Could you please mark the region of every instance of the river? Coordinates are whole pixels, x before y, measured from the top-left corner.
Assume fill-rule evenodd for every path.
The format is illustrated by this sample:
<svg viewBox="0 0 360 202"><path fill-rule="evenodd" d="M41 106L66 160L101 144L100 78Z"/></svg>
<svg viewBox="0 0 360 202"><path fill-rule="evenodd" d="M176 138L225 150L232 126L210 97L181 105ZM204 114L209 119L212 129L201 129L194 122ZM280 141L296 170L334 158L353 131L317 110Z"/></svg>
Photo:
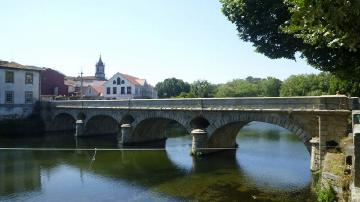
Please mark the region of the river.
<svg viewBox="0 0 360 202"><path fill-rule="evenodd" d="M191 140L190 135L172 134L173 138L167 138L165 149L148 146L123 148L117 144L116 136L93 137L77 139L71 134L66 133L56 134L47 134L37 137L0 138L0 147L5 149L0 150L0 201L141 201L289 201L294 202L315 201L311 188L310 156L303 143L293 134L284 129L273 125L257 122L252 122L241 130L237 138L238 148L195 159L190 156Z"/></svg>

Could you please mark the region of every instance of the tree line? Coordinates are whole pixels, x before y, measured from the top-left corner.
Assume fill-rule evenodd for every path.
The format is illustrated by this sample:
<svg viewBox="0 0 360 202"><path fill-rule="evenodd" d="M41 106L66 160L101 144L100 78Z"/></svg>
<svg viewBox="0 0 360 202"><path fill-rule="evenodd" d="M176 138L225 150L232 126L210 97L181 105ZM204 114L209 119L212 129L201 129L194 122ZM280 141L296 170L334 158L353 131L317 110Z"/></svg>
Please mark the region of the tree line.
<svg viewBox="0 0 360 202"><path fill-rule="evenodd" d="M273 77L261 78L252 77L250 76L244 79L235 79L226 83L220 84L213 84L206 80L199 80L189 83L177 78L169 78L156 84L155 88L157 89L159 98L192 98L231 97L261 97L306 96L314 96L327 95L344 94L348 96L360 96L360 83L358 82L344 80L330 73L323 72L319 74L307 74L293 75L282 81L279 79Z"/></svg>

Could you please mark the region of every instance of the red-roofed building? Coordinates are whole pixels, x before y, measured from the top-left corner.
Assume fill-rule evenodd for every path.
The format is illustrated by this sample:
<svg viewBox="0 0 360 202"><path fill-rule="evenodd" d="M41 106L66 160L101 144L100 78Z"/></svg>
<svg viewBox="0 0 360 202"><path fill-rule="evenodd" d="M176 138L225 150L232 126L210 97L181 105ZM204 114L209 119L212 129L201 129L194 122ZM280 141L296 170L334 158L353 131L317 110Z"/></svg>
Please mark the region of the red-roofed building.
<svg viewBox="0 0 360 202"><path fill-rule="evenodd" d="M44 97L49 97L64 96L68 96L68 86L65 85L64 81L65 75L57 71L50 68L45 68L41 73L41 96Z"/></svg>
<svg viewBox="0 0 360 202"><path fill-rule="evenodd" d="M149 99L153 98L157 98L157 93L155 89L150 85L147 83L145 79L140 79L136 77L130 75L119 73L117 73L107 81L104 84L104 94L103 96L107 99L118 99L141 98L145 98Z"/></svg>

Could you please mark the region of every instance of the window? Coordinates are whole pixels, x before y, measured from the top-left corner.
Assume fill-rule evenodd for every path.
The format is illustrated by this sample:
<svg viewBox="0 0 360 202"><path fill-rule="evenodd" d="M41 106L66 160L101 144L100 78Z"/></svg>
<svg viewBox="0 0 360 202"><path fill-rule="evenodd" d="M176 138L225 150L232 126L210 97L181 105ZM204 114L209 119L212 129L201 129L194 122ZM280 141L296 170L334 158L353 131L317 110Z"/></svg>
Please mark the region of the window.
<svg viewBox="0 0 360 202"><path fill-rule="evenodd" d="M5 91L5 104L13 104L14 102L14 92L12 91Z"/></svg>
<svg viewBox="0 0 360 202"><path fill-rule="evenodd" d="M117 81L113 80L113 84L116 84L116 82Z"/></svg>
<svg viewBox="0 0 360 202"><path fill-rule="evenodd" d="M57 96L59 95L59 87L55 86L54 89L54 95Z"/></svg>
<svg viewBox="0 0 360 202"><path fill-rule="evenodd" d="M106 89L107 94L110 94L111 89L112 88L108 87Z"/></svg>
<svg viewBox="0 0 360 202"><path fill-rule="evenodd" d="M122 79L121 84L125 84L125 81L123 80Z"/></svg>
<svg viewBox="0 0 360 202"><path fill-rule="evenodd" d="M25 84L33 84L33 73L27 72L25 75Z"/></svg>
<svg viewBox="0 0 360 202"><path fill-rule="evenodd" d="M14 83L14 72L10 71L6 71L5 76L5 82L8 83Z"/></svg>
<svg viewBox="0 0 360 202"><path fill-rule="evenodd" d="M117 87L113 87L113 94L117 94Z"/></svg>
<svg viewBox="0 0 360 202"><path fill-rule="evenodd" d="M125 87L121 87L121 94L125 94Z"/></svg>
<svg viewBox="0 0 360 202"><path fill-rule="evenodd" d="M121 80L118 76L117 81L117 85L120 85L120 82Z"/></svg>
<svg viewBox="0 0 360 202"><path fill-rule="evenodd" d="M32 104L33 102L33 92L31 91L25 91L25 103L28 104Z"/></svg>
<svg viewBox="0 0 360 202"><path fill-rule="evenodd" d="M356 124L360 124L360 114L354 114L353 119L353 123Z"/></svg>
<svg viewBox="0 0 360 202"><path fill-rule="evenodd" d="M127 87L127 94L132 94L131 91L131 87Z"/></svg>

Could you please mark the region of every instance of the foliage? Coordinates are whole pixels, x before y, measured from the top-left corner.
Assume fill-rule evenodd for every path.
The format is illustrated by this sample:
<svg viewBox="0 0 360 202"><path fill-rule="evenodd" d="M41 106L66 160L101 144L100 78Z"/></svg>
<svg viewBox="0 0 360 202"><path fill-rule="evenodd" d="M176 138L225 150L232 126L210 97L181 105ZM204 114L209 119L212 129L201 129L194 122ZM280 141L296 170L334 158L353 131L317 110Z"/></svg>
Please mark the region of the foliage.
<svg viewBox="0 0 360 202"><path fill-rule="evenodd" d="M185 92L186 93L190 91L190 84L187 83L180 79L173 78L170 78L166 79L162 82L157 83L155 87L158 92L159 97L162 98L166 98L179 96L182 92Z"/></svg>
<svg viewBox="0 0 360 202"><path fill-rule="evenodd" d="M355 52L360 46L360 37L358 33L360 32L360 21L358 20L360 17L360 2L357 0L324 0L320 1L308 0L288 0L284 1L290 6L291 19L285 24L284 31L293 34L297 37L302 39L306 43L313 45L320 44L325 44L329 47L334 48L343 47Z"/></svg>
<svg viewBox="0 0 360 202"><path fill-rule="evenodd" d="M315 187L315 192L317 196L317 201L320 202L331 202L336 201L336 196L335 192L331 186L327 184L325 185L321 183L321 180L319 180Z"/></svg>
<svg viewBox="0 0 360 202"><path fill-rule="evenodd" d="M324 84L320 84L317 75L313 74L308 75L302 74L300 75L293 75L284 81L280 91L280 95L283 96L304 96L311 95L316 96L324 94L327 94L323 90L320 85Z"/></svg>
<svg viewBox="0 0 360 202"><path fill-rule="evenodd" d="M354 82L340 79L340 78L332 74L328 73L321 73L317 75L315 74L307 74L293 75L287 78L282 84L280 91L280 96L313 96L326 95L345 94L353 96L360 96L360 87L359 82Z"/></svg>
<svg viewBox="0 0 360 202"><path fill-rule="evenodd" d="M284 3L283 0L219 0L223 3L222 10L229 20L235 24L242 40L253 43L256 51L265 55L270 58L280 58L295 59L295 54L300 53L302 58L306 58L308 63L318 69L330 72L342 78L350 79L355 82L360 81L360 53L357 49L359 36L358 35L360 27L358 25L359 6L356 0L326 0L322 1L310 0L289 0Z"/></svg>
<svg viewBox="0 0 360 202"><path fill-rule="evenodd" d="M196 98L196 97L193 93L189 92L188 93L184 92L182 92L182 94L181 92L179 96L176 97L179 98Z"/></svg>
<svg viewBox="0 0 360 202"><path fill-rule="evenodd" d="M240 79L236 79L232 81L225 84L220 85L217 90L216 95L216 97L254 97L258 95L258 92L256 84L251 83L245 80Z"/></svg>
<svg viewBox="0 0 360 202"><path fill-rule="evenodd" d="M250 77L245 78L247 79L236 79L232 81L225 84L219 85L219 86L215 95L217 97L255 97L259 96L270 97L278 97L280 88L282 82L278 79L271 77L266 78L266 79Z"/></svg>
<svg viewBox="0 0 360 202"><path fill-rule="evenodd" d="M212 84L205 80L197 80L191 84L190 91L190 95L195 97L204 98L213 97L214 95L213 96L215 89L215 85Z"/></svg>
<svg viewBox="0 0 360 202"><path fill-rule="evenodd" d="M268 97L278 97L280 94L280 90L282 83L282 81L276 78L272 77L267 77L266 79L262 79L260 83L259 84L260 86L261 96Z"/></svg>
<svg viewBox="0 0 360 202"><path fill-rule="evenodd" d="M360 96L360 82L351 80L344 80L333 74L323 72L319 74L308 74L292 75L282 82L282 81L274 77L260 78L252 77L250 76L244 79L235 79L224 84L215 85L205 80L198 80L190 84L178 79L173 78L164 80L163 82L159 82L155 87L158 89L159 97L164 98L169 97L186 98L219 97L267 97L290 96L313 96L326 95L345 94L349 96Z"/></svg>
<svg viewBox="0 0 360 202"><path fill-rule="evenodd" d="M223 13L227 16L230 21L235 24L239 33L239 37L244 41L253 43L254 46L257 52L264 54L270 58L274 59L277 58L282 58L295 59L294 54L301 49L297 48L302 44L301 40L291 35L282 32L279 28L285 21L289 20L291 16L287 8L284 4L282 0L219 0L223 4L222 9Z"/></svg>

